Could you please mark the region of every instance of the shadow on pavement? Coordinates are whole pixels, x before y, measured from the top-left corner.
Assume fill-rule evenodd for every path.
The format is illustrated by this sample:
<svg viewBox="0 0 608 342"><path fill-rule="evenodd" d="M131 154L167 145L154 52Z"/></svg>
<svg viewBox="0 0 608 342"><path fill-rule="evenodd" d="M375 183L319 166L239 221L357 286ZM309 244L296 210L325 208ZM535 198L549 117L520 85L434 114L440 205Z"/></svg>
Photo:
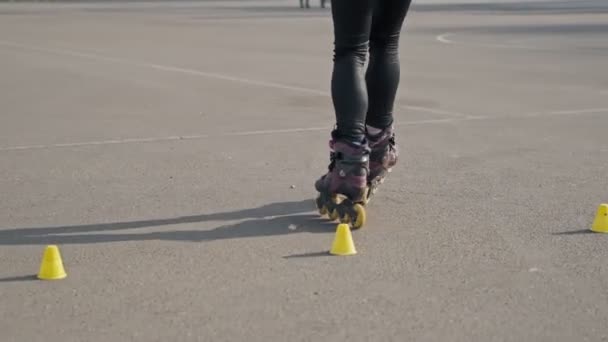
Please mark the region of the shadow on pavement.
<svg viewBox="0 0 608 342"><path fill-rule="evenodd" d="M580 235L595 234L595 233L588 229L581 229L579 230L567 231L555 233L552 234L554 235Z"/></svg>
<svg viewBox="0 0 608 342"><path fill-rule="evenodd" d="M160 240L202 242L201 241L268 236L306 232L320 233L333 232L335 228L335 223L320 217L314 210L314 205L311 199L299 201L274 203L256 208L202 215L183 216L170 218L96 224L44 227L32 227L0 229L0 245L30 245L103 243L125 241ZM123 230L154 227L188 223L197 223L220 220L229 221L241 220L245 221L222 226L209 230L180 230L133 233L109 233Z"/></svg>
<svg viewBox="0 0 608 342"><path fill-rule="evenodd" d="M2 278L0 278L0 283L7 282L12 282L29 281L38 280L37 276L35 275L27 275L25 276L17 276Z"/></svg>
<svg viewBox="0 0 608 342"><path fill-rule="evenodd" d="M333 256L328 252L330 251L322 251L320 252L314 252L310 253L298 254L286 256L283 257L284 259L301 258L322 257L328 257Z"/></svg>

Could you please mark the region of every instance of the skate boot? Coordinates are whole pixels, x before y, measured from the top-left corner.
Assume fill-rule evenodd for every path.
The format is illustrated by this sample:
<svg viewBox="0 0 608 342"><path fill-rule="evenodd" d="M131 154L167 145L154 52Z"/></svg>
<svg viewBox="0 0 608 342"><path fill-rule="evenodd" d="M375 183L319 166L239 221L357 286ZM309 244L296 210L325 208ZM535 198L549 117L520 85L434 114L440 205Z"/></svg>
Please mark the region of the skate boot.
<svg viewBox="0 0 608 342"><path fill-rule="evenodd" d="M369 132L365 134L371 150L370 159L370 170L368 178L368 186L369 190L364 204L370 203L371 198L385 179L392 168L398 161L398 149L396 144L394 131L392 126L375 135L371 135Z"/></svg>
<svg viewBox="0 0 608 342"><path fill-rule="evenodd" d="M359 229L366 221L364 205L368 191L367 186L367 179L369 172L369 148L365 142L357 144L335 139L335 135L333 132L330 144L330 163L328 167L328 172L315 182L315 187L319 194L316 200L316 205L321 215L328 215L331 220L340 219L340 223L351 223L353 229Z"/></svg>

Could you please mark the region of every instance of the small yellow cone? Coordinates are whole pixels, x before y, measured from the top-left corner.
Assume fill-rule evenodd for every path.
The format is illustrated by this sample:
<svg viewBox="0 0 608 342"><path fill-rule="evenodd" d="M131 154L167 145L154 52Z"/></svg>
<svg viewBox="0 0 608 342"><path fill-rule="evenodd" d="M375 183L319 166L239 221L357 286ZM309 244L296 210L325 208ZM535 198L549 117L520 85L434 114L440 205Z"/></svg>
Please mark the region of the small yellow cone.
<svg viewBox="0 0 608 342"><path fill-rule="evenodd" d="M48 245L45 250L38 275L38 279L50 280L64 279L67 275L65 271L59 250L56 245Z"/></svg>
<svg viewBox="0 0 608 342"><path fill-rule="evenodd" d="M338 224L337 229L330 253L330 254L343 256L356 254L357 252L355 248L351 233L350 228L348 224Z"/></svg>
<svg viewBox="0 0 608 342"><path fill-rule="evenodd" d="M601 204L598 209L597 212L594 222L593 222L591 230L594 232L603 233L608 233L608 204Z"/></svg>

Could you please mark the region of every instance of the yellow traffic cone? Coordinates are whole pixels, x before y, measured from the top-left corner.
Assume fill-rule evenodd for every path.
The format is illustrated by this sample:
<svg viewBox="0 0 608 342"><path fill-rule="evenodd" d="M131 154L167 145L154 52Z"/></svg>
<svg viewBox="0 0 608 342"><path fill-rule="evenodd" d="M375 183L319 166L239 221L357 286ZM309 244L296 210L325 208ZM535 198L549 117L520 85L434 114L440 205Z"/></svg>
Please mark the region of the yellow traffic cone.
<svg viewBox="0 0 608 342"><path fill-rule="evenodd" d="M356 254L357 252L355 248L351 233L350 228L348 224L338 224L337 229L330 253L330 254L343 256L352 255Z"/></svg>
<svg viewBox="0 0 608 342"><path fill-rule="evenodd" d="M601 204L599 207L591 229L593 232L604 233L608 233L608 204Z"/></svg>
<svg viewBox="0 0 608 342"><path fill-rule="evenodd" d="M38 279L50 280L64 279L67 275L64 268L59 250L56 245L48 245L45 250L38 275Z"/></svg>

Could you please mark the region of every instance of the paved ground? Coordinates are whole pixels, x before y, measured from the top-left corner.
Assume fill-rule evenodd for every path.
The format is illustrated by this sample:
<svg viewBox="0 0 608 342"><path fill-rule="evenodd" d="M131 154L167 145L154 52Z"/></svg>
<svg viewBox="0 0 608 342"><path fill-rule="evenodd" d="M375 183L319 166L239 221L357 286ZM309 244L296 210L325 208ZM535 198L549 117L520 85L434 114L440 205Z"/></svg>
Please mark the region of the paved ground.
<svg viewBox="0 0 608 342"><path fill-rule="evenodd" d="M0 4L0 331L3 341L282 341L289 340L410 341L607 341L608 236L587 233L599 203L608 202L608 7L600 1L573 1L455 6L436 2L415 4L402 43L403 76L399 96L398 141L402 149L401 162L368 210L368 227L353 234L359 255L345 258L327 256L336 225L319 219L312 209L313 182L327 167L326 145L333 118L328 92L331 64L331 23L327 9L298 10L295 1L15 4ZM34 280L45 244L59 244L69 277L57 283Z"/></svg>

